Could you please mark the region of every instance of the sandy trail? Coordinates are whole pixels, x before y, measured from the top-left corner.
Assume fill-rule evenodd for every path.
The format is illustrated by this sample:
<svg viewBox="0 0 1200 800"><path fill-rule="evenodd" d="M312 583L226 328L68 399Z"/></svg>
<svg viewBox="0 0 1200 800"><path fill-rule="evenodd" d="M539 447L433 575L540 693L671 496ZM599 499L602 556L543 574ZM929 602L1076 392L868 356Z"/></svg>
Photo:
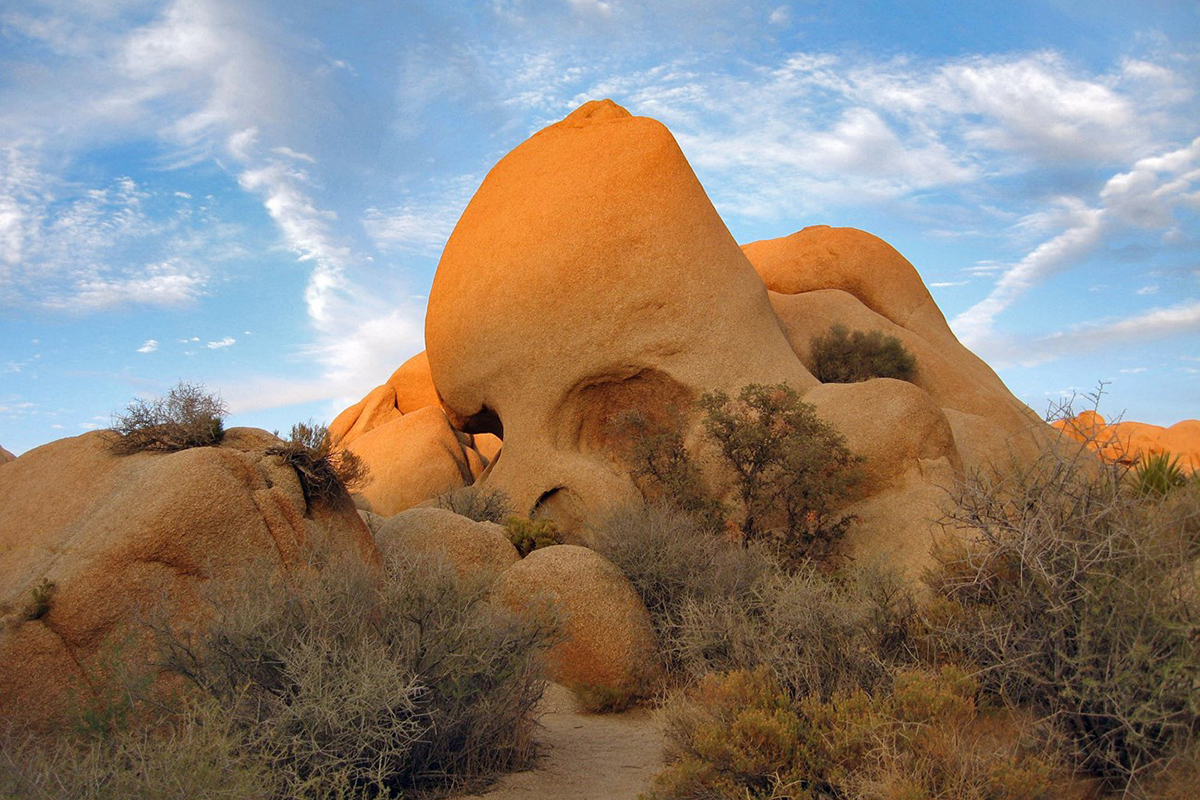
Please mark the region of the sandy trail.
<svg viewBox="0 0 1200 800"><path fill-rule="evenodd" d="M458 798L465 800L634 800L647 789L653 777L662 767L663 732L648 709L638 709L620 714L585 714L577 711L570 693L565 688L551 684L543 700L542 729L537 737L543 751L533 770L504 776L485 793Z"/></svg>

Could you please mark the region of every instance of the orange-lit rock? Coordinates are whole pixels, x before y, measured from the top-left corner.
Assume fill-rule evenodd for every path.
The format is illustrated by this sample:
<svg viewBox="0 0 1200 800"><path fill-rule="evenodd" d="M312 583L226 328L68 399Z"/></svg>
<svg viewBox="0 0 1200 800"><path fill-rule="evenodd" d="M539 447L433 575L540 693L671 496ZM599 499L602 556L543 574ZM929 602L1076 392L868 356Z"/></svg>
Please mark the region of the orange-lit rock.
<svg viewBox="0 0 1200 800"><path fill-rule="evenodd" d="M231 429L229 446L195 448L174 453L112 454L107 431L59 440L32 450L0 470L0 719L44 728L59 720L71 701L88 702L102 664L118 650L131 659L140 652L138 615L161 599L170 599L174 621L182 626L202 620L207 607L200 592L207 581L233 577L254 564L257 580L269 581L279 571L308 563L308 551L314 546L379 564L379 557L366 526L348 503L338 508L308 507L294 470L256 444L279 442L261 430ZM34 608L35 595L43 585L50 589L44 608Z"/></svg>
<svg viewBox="0 0 1200 800"><path fill-rule="evenodd" d="M454 423L463 431L496 433L505 439L502 453L486 482L508 493L517 511L527 514L551 498L568 513L635 498L631 482L608 458L610 417L630 407L684 406L706 389L785 381L802 391L816 382L794 356L772 310L763 285L718 216L671 134L657 121L632 115L610 101L593 101L519 145L491 170L464 212L445 247L431 290L426 321L426 344L434 383Z"/></svg>
<svg viewBox="0 0 1200 800"><path fill-rule="evenodd" d="M1089 447L1108 460L1132 465L1149 456L1165 453L1178 460L1179 465L1190 472L1200 469L1200 420L1185 420L1168 427L1132 421L1122 421L1110 424L1100 415L1088 410L1074 417L1055 421L1052 425L1076 441L1086 442Z"/></svg>

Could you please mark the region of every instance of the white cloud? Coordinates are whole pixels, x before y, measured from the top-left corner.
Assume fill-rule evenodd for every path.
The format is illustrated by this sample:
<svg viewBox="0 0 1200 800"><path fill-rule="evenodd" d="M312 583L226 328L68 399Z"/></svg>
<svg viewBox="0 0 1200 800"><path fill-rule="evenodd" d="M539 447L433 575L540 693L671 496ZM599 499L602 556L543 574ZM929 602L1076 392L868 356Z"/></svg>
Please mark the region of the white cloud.
<svg viewBox="0 0 1200 800"><path fill-rule="evenodd" d="M1146 285L1136 290L1136 294L1142 296L1154 294L1158 292L1160 287L1157 285Z"/></svg>
<svg viewBox="0 0 1200 800"><path fill-rule="evenodd" d="M785 25L791 20L791 8L785 5L781 5L774 9L770 14L768 20L773 25Z"/></svg>
<svg viewBox="0 0 1200 800"><path fill-rule="evenodd" d="M81 312L99 311L119 306L138 304L164 306L180 306L192 303L202 295L206 279L198 276L179 273L168 273L159 271L155 274L126 278L87 277L74 282L70 294L48 297L43 302L44 306L51 309Z"/></svg>
<svg viewBox="0 0 1200 800"><path fill-rule="evenodd" d="M159 346L159 341L152 339L148 339L142 346L137 349L137 353L151 353L156 351Z"/></svg>
<svg viewBox="0 0 1200 800"><path fill-rule="evenodd" d="M206 345L207 349L214 349L212 350L228 348L236 343L236 339L228 336L216 341L209 341Z"/></svg>
<svg viewBox="0 0 1200 800"><path fill-rule="evenodd" d="M1136 368L1131 368L1121 369L1118 371L1122 374L1140 374L1148 371L1146 367L1138 367Z"/></svg>

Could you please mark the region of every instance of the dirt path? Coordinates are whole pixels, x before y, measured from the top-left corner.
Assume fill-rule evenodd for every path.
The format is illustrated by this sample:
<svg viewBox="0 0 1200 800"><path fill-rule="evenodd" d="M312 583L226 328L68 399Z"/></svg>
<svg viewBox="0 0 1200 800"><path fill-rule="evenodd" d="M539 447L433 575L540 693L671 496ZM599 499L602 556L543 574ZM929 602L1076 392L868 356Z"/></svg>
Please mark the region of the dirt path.
<svg viewBox="0 0 1200 800"><path fill-rule="evenodd" d="M662 732L649 710L639 708L626 713L599 715L578 713L568 690L551 684L543 701L542 730L538 737L543 752L534 770L504 776L485 794L463 797L458 800L635 800L662 767Z"/></svg>

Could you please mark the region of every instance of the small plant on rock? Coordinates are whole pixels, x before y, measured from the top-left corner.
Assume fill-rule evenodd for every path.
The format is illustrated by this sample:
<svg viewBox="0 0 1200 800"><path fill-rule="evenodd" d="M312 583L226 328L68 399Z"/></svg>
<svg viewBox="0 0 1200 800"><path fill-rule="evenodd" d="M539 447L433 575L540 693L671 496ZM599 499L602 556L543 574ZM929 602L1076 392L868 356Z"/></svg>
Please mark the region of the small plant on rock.
<svg viewBox="0 0 1200 800"><path fill-rule="evenodd" d="M522 558L537 549L563 543L563 537L556 524L551 519L526 519L515 515L507 518L505 526L509 539L517 550Z"/></svg>
<svg viewBox="0 0 1200 800"><path fill-rule="evenodd" d="M842 325L836 323L824 334L812 338L811 347L814 376L823 383L851 383L882 377L911 381L916 371L916 360L897 337L887 335L878 330L867 332L856 330L852 332Z"/></svg>
<svg viewBox="0 0 1200 800"><path fill-rule="evenodd" d="M359 456L348 449L340 448L326 426L310 422L294 424L285 443L267 449L267 454L278 456L297 472L307 505L333 505L345 501L349 493L359 490L369 481L369 469Z"/></svg>
<svg viewBox="0 0 1200 800"><path fill-rule="evenodd" d="M57 588L56 584L47 578L43 578L39 584L31 589L31 597L24 614L25 619L30 621L40 619L48 613L51 607L53 596Z"/></svg>
<svg viewBox="0 0 1200 800"><path fill-rule="evenodd" d="M437 497L437 504L439 508L445 509L478 522L490 522L503 525L511 514L510 502L507 494L500 490L471 485L449 491Z"/></svg>
<svg viewBox="0 0 1200 800"><path fill-rule="evenodd" d="M202 384L181 382L169 391L166 397L149 400L136 400L128 406L125 413L114 417L111 430L118 435L112 442L112 449L121 455L147 451L170 452L219 444L224 434L224 418L228 410L218 396L206 392Z"/></svg>

